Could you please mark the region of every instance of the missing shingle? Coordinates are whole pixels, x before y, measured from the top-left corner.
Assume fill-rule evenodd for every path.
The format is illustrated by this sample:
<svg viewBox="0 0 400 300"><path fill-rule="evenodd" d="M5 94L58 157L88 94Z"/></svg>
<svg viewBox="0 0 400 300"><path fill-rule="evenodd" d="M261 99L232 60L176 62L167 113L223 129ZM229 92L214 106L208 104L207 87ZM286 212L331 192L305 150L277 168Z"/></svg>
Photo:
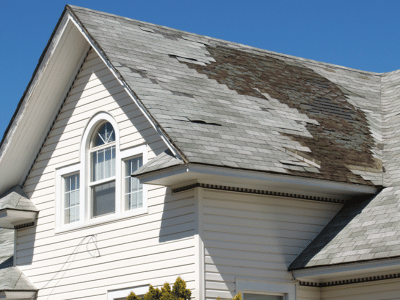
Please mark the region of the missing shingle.
<svg viewBox="0 0 400 300"><path fill-rule="evenodd" d="M208 125L219 126L223 126L220 124L211 122L207 122L202 120L191 120L189 119L190 122L200 124Z"/></svg>
<svg viewBox="0 0 400 300"><path fill-rule="evenodd" d="M172 40L176 40L177 42L178 38L181 38L181 35L177 34L175 34L168 32L164 32L160 30L155 29L154 32L155 33L160 34L165 38Z"/></svg>
<svg viewBox="0 0 400 300"><path fill-rule="evenodd" d="M155 31L149 28L144 27L140 26L139 27L140 29L147 32L155 33Z"/></svg>
<svg viewBox="0 0 400 300"><path fill-rule="evenodd" d="M179 59L183 59L193 61L197 61L197 59L186 57L180 56L173 54L168 54L169 57Z"/></svg>
<svg viewBox="0 0 400 300"><path fill-rule="evenodd" d="M195 97L191 94L186 93L177 91L172 91L171 90L172 94L182 96L193 98Z"/></svg>
<svg viewBox="0 0 400 300"><path fill-rule="evenodd" d="M185 122L189 122L199 124L207 125L218 126L222 126L222 125L217 123L211 122L207 122L203 120L195 119L190 119L187 117L173 116L175 117L171 117L175 120Z"/></svg>

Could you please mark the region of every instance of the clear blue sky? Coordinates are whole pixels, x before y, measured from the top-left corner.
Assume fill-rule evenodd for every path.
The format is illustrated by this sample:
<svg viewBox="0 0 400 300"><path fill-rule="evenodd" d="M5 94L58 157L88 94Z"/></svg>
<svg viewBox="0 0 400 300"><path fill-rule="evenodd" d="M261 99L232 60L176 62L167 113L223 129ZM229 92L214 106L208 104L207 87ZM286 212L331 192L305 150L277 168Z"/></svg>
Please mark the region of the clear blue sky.
<svg viewBox="0 0 400 300"><path fill-rule="evenodd" d="M269 50L368 71L385 72L400 69L400 1L377 0L351 1L326 1L322 0L308 1L229 0L225 1L191 0L178 1L128 0L71 0L70 4L86 7L140 20L249 45ZM0 78L0 138L4 132L36 66L38 60L67 2L56 0L14 1L1 1L0 20L1 61Z"/></svg>

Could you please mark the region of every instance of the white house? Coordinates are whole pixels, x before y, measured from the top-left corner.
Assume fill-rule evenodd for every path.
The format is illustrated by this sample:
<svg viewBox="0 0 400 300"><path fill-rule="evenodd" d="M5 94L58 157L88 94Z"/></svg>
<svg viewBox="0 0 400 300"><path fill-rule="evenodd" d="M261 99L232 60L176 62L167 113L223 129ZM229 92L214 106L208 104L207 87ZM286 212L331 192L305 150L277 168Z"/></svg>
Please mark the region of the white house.
<svg viewBox="0 0 400 300"><path fill-rule="evenodd" d="M192 291L193 299L231 298L241 290L245 299L275 300L360 299L367 300L400 299L400 155L400 90L400 72L376 74L280 54L74 6L66 6L1 142L0 157L0 225L0 282L0 299L103 299L124 299L131 291L143 295L150 285L160 286L181 276Z"/></svg>

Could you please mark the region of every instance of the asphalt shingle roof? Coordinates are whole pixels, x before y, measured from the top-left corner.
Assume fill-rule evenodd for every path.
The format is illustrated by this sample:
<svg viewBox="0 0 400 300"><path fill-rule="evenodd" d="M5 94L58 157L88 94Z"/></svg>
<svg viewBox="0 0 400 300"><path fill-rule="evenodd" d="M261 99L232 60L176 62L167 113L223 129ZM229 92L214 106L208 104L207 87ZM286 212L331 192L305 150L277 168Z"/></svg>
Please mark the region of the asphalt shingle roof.
<svg viewBox="0 0 400 300"><path fill-rule="evenodd" d="M71 6L73 12L111 63L177 148L186 162L205 164L286 174L367 185L382 185L382 155L379 125L381 121L380 94L380 76L372 73L357 71L278 54L254 48L95 11Z"/></svg>
<svg viewBox="0 0 400 300"><path fill-rule="evenodd" d="M374 199L344 207L309 247L300 255L290 268L311 267L400 255L400 171L400 141L400 107L397 103L400 80L400 71L383 74L376 74L279 54L247 46L189 33L109 14L73 6L67 6L118 74L136 95L150 115L174 145L185 162L254 170L365 185L386 186ZM179 163L177 159L164 155L144 167L147 171Z"/></svg>
<svg viewBox="0 0 400 300"><path fill-rule="evenodd" d="M32 291L37 290L30 282L24 274L17 267L13 267L14 241L14 229L0 229L0 291L7 290L19 290L17 291L26 290Z"/></svg>
<svg viewBox="0 0 400 300"><path fill-rule="evenodd" d="M20 186L15 186L0 197L0 209L4 209L8 208L20 210L33 211L38 211L36 207L27 196Z"/></svg>

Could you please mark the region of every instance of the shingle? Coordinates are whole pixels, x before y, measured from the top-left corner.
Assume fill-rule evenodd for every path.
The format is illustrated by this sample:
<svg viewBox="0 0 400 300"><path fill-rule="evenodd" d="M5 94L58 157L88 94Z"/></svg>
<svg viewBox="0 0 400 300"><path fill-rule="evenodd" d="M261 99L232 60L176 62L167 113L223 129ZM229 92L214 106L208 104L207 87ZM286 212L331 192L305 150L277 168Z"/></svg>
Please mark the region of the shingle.
<svg viewBox="0 0 400 300"><path fill-rule="evenodd" d="M400 107L397 102L400 85L400 71L382 75L359 71L275 53L108 14L71 6L79 21L101 47L111 64L120 72L128 86L134 91L149 113L160 125L188 163L199 163L277 173L364 185L387 186L377 196L362 203L346 205L290 267L296 268L365 260L381 257L385 253L394 254L399 250L400 222L400 154ZM164 152L140 170L147 172L178 165L184 162Z"/></svg>

